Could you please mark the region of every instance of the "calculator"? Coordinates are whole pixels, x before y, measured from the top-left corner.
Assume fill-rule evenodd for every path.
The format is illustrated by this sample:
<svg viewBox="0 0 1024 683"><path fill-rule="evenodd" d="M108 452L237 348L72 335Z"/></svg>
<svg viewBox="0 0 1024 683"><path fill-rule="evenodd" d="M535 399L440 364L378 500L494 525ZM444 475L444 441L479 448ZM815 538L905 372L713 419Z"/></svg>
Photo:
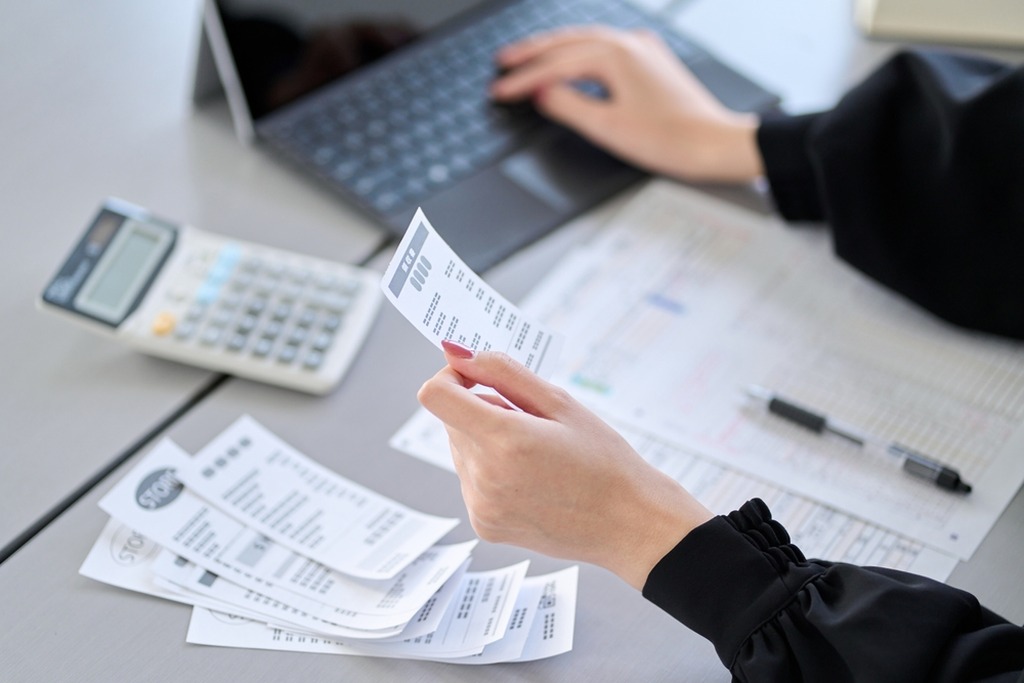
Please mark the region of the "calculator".
<svg viewBox="0 0 1024 683"><path fill-rule="evenodd" d="M142 208L116 198L105 201L84 234L38 300L42 308L69 316L147 353L214 370L311 393L325 393L339 382L373 323L382 298L379 272L234 239L162 220Z"/></svg>

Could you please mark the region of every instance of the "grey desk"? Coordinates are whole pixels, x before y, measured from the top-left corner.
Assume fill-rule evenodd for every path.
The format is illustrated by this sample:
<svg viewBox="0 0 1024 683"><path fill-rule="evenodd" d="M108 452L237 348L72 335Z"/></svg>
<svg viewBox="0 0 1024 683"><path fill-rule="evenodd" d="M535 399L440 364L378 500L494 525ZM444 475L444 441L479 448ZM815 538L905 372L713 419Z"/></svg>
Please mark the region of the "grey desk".
<svg viewBox="0 0 1024 683"><path fill-rule="evenodd" d="M106 520L95 503L132 462L128 462L0 567L0 583L5 595L0 624L5 640L0 652L0 669L10 681L115 680L315 680L597 680L729 680L708 644L667 617L604 571L582 567L576 643L572 653L543 662L472 669L442 664L193 647L183 643L189 614L186 608L107 587L77 576L78 567ZM439 514L465 516L454 476L389 449L387 439L416 408L415 389L440 366L440 355L417 336L392 310L384 310L352 371L333 395L317 398L232 379L169 428L167 433L189 450L198 448L243 412L251 414L293 444L343 474L420 509ZM1024 590L1015 577L1023 553L1018 530L1024 521L1024 494L1018 496L974 558L957 569L950 582L968 589L1015 621L1024 621ZM839 10L807 15L802 35L823 45L850 45L832 93L836 93L882 58L892 46L859 41ZM586 221L549 237L488 274L489 280L512 298L518 298L587 228ZM221 173L238 193L236 204L258 194L247 188L254 177L265 179L268 192L283 193L263 206L268 213L277 201L298 205L302 189L280 190L293 181L253 156L241 177L231 181L233 166L216 155L197 164L211 164L210 183ZM184 196L168 199L168 208L209 227L221 227L231 215L206 214L220 209L213 190L193 186ZM534 574L567 564L510 547L483 544L475 554L479 567L501 566L529 556ZM705 0L681 5L680 23L704 24L706 42L730 29L696 13L710 1L734 9L745 4L737 0ZM796 68L772 76L783 92L806 93L804 109L817 107L814 78ZM216 117L205 113L186 126L192 136L215 125ZM775 17L775 24L799 37L796 15ZM751 59L740 44L733 53L718 49L742 67ZM452 534L452 540L470 537L465 523ZM177 10L125 8L126 12L173 12ZM163 200L155 194L134 199L152 204ZM770 54L766 40L748 47ZM198 142L192 152L206 154ZM835 10L847 0L829 3ZM100 347L82 349L91 355Z"/></svg>
<svg viewBox="0 0 1024 683"><path fill-rule="evenodd" d="M104 197L112 194L148 207L167 218L234 235L346 261L359 261L375 250L383 235L354 217L343 205L257 150L244 148L235 140L223 103L193 114L189 96L199 13L198 0L143 4L108 0L93 2L16 3L5 9L0 26L0 136L0 203L3 207L0 260L0 310L5 321L0 347L0 539L0 549L65 496L166 417L183 406L210 381L211 373L144 357L74 325L36 311L33 303Z"/></svg>
<svg viewBox="0 0 1024 683"><path fill-rule="evenodd" d="M692 680L726 680L709 644L679 626L607 572L583 566L574 652L542 662L479 668L433 663L245 651L188 646L184 641L189 609L101 585L76 575L77 568L105 521L95 502L121 474L117 473L0 567L0 582L20 589L8 593L0 621L0 630L7 634L0 664L9 680L134 680L143 661L148 675L160 680L337 680L517 680L676 680L681 670ZM355 366L338 390L326 398L314 398L234 379L173 426L168 434L188 450L198 448L244 411L336 471L417 508L437 514L465 517L455 475L388 449L387 439L416 408L415 393L420 383L440 367L441 355L390 308L384 310ZM491 281L510 296L518 296L561 255L574 236L572 231L560 233L491 273ZM534 575L568 564L510 547L485 545L474 552L476 568L504 566L529 556ZM471 538L472 531L465 522L450 535L450 541ZM48 642L62 642L60 656L41 656Z"/></svg>
<svg viewBox="0 0 1024 683"><path fill-rule="evenodd" d="M488 666L486 670L436 663L236 650L189 646L184 641L189 608L97 584L75 573L106 519L95 503L121 475L118 471L0 568L0 582L8 589L0 626L6 637L0 664L11 681L50 680L134 680L144 665L152 680L367 680L431 681L435 680L552 681L656 680L725 681L729 679L708 643L671 620L606 571L582 565L575 645L571 653L536 663ZM441 356L390 308L384 310L351 373L336 392L326 398L314 398L234 379L168 429L168 435L187 449L196 450L242 413L250 414L297 447L342 474L424 511L465 518L457 481L452 474L391 450L385 442L416 408L415 392L420 383L440 366ZM1013 619L1024 622L1024 590L1016 579L1022 549L1018 531L1024 520L1024 496L1019 495L972 561L958 567L951 583L971 590ZM490 273L489 281L512 297L519 297L589 227L584 223L549 238ZM482 544L474 554L476 568L503 566L527 557L532 560L531 573L542 573L568 564L511 547ZM460 541L472 536L465 522L449 538Z"/></svg>

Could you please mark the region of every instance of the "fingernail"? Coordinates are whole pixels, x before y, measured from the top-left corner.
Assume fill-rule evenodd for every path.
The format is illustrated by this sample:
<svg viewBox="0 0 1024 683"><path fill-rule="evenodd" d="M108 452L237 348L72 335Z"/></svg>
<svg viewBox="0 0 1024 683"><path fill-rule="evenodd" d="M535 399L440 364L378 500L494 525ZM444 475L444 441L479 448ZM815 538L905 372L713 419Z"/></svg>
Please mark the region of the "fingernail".
<svg viewBox="0 0 1024 683"><path fill-rule="evenodd" d="M457 342L449 340L442 340L441 344L444 350L451 355L457 358L464 359L471 359L475 357L476 353L474 350Z"/></svg>

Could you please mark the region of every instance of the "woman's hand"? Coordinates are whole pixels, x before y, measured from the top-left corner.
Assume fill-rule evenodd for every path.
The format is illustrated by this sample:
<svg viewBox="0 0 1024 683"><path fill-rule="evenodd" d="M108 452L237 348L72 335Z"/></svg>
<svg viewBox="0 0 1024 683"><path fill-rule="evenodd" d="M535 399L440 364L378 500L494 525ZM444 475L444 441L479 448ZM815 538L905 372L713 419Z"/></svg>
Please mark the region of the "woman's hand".
<svg viewBox="0 0 1024 683"><path fill-rule="evenodd" d="M657 173L695 181L746 182L764 174L756 137L759 120L755 115L738 113L725 108L690 72L656 34L646 31L624 31L595 26L565 29L537 35L503 48L497 55L498 64L509 72L492 84L492 96L500 102L533 98L537 110L554 120L573 129L624 160ZM571 84L575 81L597 81L609 93L606 100L585 95Z"/></svg>
<svg viewBox="0 0 1024 683"><path fill-rule="evenodd" d="M447 366L424 384L419 393L419 401L447 425L452 453L471 523L481 539L521 546L558 557L590 562L609 569L640 590L653 566L695 527L713 515L672 479L647 464L616 432L559 388L546 382L504 354L490 352L476 353L445 341ZM477 384L493 388L519 410L498 396L477 394L469 390Z"/></svg>

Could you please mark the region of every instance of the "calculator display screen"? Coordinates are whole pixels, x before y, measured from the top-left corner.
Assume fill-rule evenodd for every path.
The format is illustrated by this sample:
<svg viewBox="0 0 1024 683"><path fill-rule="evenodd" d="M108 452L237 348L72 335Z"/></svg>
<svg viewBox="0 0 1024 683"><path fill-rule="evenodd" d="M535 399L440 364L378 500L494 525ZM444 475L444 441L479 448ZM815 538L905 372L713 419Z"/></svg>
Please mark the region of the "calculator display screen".
<svg viewBox="0 0 1024 683"><path fill-rule="evenodd" d="M173 241L173 232L166 227L131 219L125 221L106 249L75 298L75 308L110 323L117 324L122 320L132 307L162 261Z"/></svg>

